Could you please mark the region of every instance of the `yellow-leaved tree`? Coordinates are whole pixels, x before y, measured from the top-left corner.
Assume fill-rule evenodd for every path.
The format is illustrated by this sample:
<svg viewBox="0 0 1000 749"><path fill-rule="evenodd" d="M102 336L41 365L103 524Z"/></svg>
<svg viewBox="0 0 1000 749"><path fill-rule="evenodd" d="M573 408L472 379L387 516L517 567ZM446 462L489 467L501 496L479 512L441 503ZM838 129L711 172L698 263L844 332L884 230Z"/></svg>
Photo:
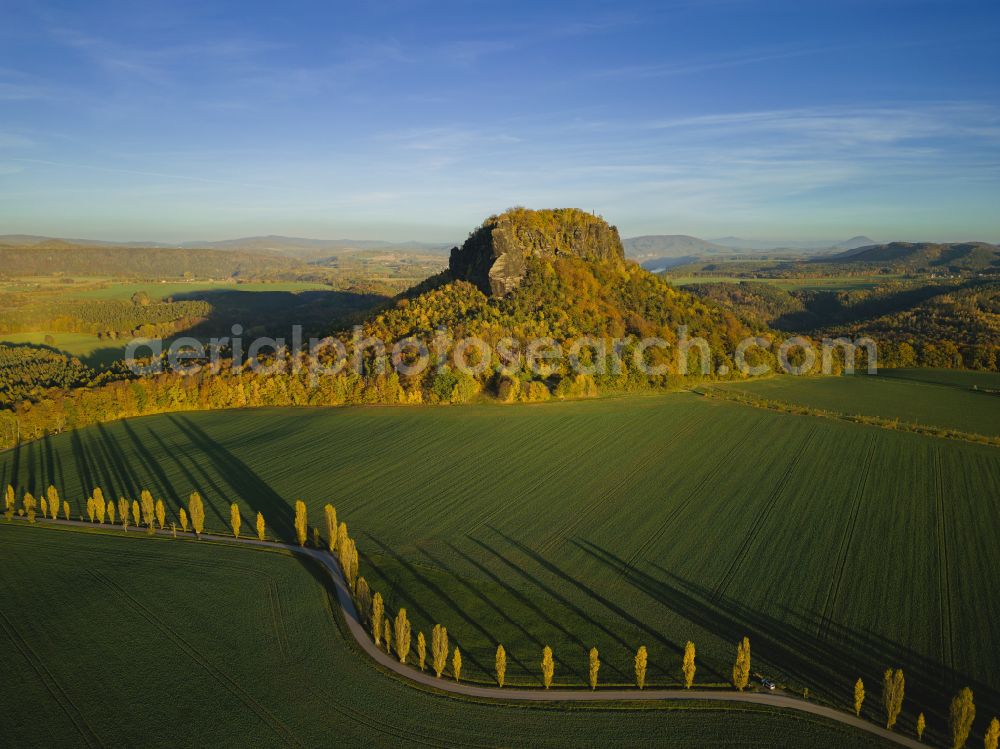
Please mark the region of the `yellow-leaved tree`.
<svg viewBox="0 0 1000 749"><path fill-rule="evenodd" d="M854 688L854 708L857 716L859 716L862 708L865 697L865 692L862 678L858 678Z"/></svg>
<svg viewBox="0 0 1000 749"><path fill-rule="evenodd" d="M138 500L133 500L131 506L133 521L133 525L139 528L141 521L140 508Z"/></svg>
<svg viewBox="0 0 1000 749"><path fill-rule="evenodd" d="M690 689L693 684L696 672L696 651L695 644L691 641L687 641L685 645L683 660L683 671L685 682L685 688Z"/></svg>
<svg viewBox="0 0 1000 749"><path fill-rule="evenodd" d="M392 624L389 618L385 617L384 621L383 638L384 644L387 654L391 654L392 640L393 639Z"/></svg>
<svg viewBox="0 0 1000 749"><path fill-rule="evenodd" d="M372 605L370 588L365 578L359 576L355 588L355 597L356 607L361 617L366 617L371 610Z"/></svg>
<svg viewBox="0 0 1000 749"><path fill-rule="evenodd" d="M551 647L546 645L543 649L543 656L541 664L541 668L543 679L543 683L546 690L551 686L554 673L554 661Z"/></svg>
<svg viewBox="0 0 1000 749"><path fill-rule="evenodd" d="M116 507L113 501L108 501L106 505L106 510L109 524L114 525L115 521Z"/></svg>
<svg viewBox="0 0 1000 749"><path fill-rule="evenodd" d="M62 504L64 519L66 520L70 520L70 506L68 501L64 500Z"/></svg>
<svg viewBox="0 0 1000 749"><path fill-rule="evenodd" d="M118 511L119 519L126 533L129 525L129 503L124 497L120 497L118 501Z"/></svg>
<svg viewBox="0 0 1000 749"><path fill-rule="evenodd" d="M106 516L106 502L102 490L99 488L95 488L94 493L94 500L95 514L100 525L103 524Z"/></svg>
<svg viewBox="0 0 1000 749"><path fill-rule="evenodd" d="M182 529L182 531L186 533L188 529L188 525L189 521L187 511L182 505L179 510L179 517Z"/></svg>
<svg viewBox="0 0 1000 749"><path fill-rule="evenodd" d="M295 507L295 517L294 522L297 539L300 546L304 547L307 539L308 531L308 523L306 506L303 500L296 500Z"/></svg>
<svg viewBox="0 0 1000 749"><path fill-rule="evenodd" d="M23 507L29 523L34 523L36 515L36 500L30 493L26 493L24 496L22 501Z"/></svg>
<svg viewBox="0 0 1000 749"><path fill-rule="evenodd" d="M596 690L600 665L598 649L596 647L592 647L589 652L589 682L591 690Z"/></svg>
<svg viewBox="0 0 1000 749"><path fill-rule="evenodd" d="M634 665L636 684L639 689L643 689L645 685L648 656L648 652L646 646L640 646L637 651L634 660Z"/></svg>
<svg viewBox="0 0 1000 749"><path fill-rule="evenodd" d="M140 499L143 523L148 527L152 526L155 516L155 502L150 492L145 489L141 491Z"/></svg>
<svg viewBox="0 0 1000 749"><path fill-rule="evenodd" d="M998 744L1000 744L1000 721L995 716L991 721L984 736L984 749L998 749Z"/></svg>
<svg viewBox="0 0 1000 749"><path fill-rule="evenodd" d="M920 712L917 720L916 727L916 731L918 738L918 740L922 741L922 737L926 727L926 721L924 713ZM993 749L996 749L996 746L994 745Z"/></svg>
<svg viewBox="0 0 1000 749"><path fill-rule="evenodd" d="M52 519L57 519L61 506L60 496L57 489L52 485L50 485L47 490L47 496L50 515Z"/></svg>
<svg viewBox="0 0 1000 749"><path fill-rule="evenodd" d="M90 522L94 522L96 514L96 503L94 497L90 496L87 500L86 506L88 518Z"/></svg>
<svg viewBox="0 0 1000 749"><path fill-rule="evenodd" d="M40 509L43 519L48 518L48 503L46 497L42 496L39 501L40 501Z"/></svg>
<svg viewBox="0 0 1000 749"><path fill-rule="evenodd" d="M192 527L199 539L204 527L205 512L203 500L200 494L196 491L191 494L189 500L189 508Z"/></svg>
<svg viewBox="0 0 1000 749"><path fill-rule="evenodd" d="M400 663L405 664L411 648L411 625L407 617L407 613L405 608L399 608L395 622L395 642L396 652Z"/></svg>
<svg viewBox="0 0 1000 749"><path fill-rule="evenodd" d="M334 553L337 549L337 536L338 524L336 511L334 507L329 503L324 506L324 512L326 527L328 550Z"/></svg>
<svg viewBox="0 0 1000 749"><path fill-rule="evenodd" d="M460 681L462 666L462 659L460 649L456 646L452 660L453 675L456 682Z"/></svg>
<svg viewBox="0 0 1000 749"><path fill-rule="evenodd" d="M495 656L495 669L498 686L502 688L504 686L506 669L506 653L502 644L498 644Z"/></svg>
<svg viewBox="0 0 1000 749"><path fill-rule="evenodd" d="M966 745L975 717L975 710L974 697L971 689L965 686L953 699L950 705L949 716L949 721L952 738L952 749L960 749Z"/></svg>
<svg viewBox="0 0 1000 749"><path fill-rule="evenodd" d="M163 530L165 526L165 506L162 499L157 499L155 503L155 516L157 524L160 530Z"/></svg>
<svg viewBox="0 0 1000 749"><path fill-rule="evenodd" d="M231 527L235 538L238 540L242 521L238 505L234 501L231 505L230 510Z"/></svg>
<svg viewBox="0 0 1000 749"><path fill-rule="evenodd" d="M447 629L439 624L435 624L432 631L432 664L436 677L440 678L445 669L449 652L449 645Z"/></svg>
<svg viewBox="0 0 1000 749"><path fill-rule="evenodd" d="M418 664L421 671L425 671L426 655L426 640L423 632L419 631L417 637L417 646ZM360 583L364 581L364 578L359 578L359 586L360 588Z"/></svg>
<svg viewBox="0 0 1000 749"><path fill-rule="evenodd" d="M16 499L15 491L12 485L7 485L4 494L5 516L8 521L11 520L15 511Z"/></svg>
<svg viewBox="0 0 1000 749"><path fill-rule="evenodd" d="M884 672L883 701L886 713L886 729L892 729L901 711L904 698L905 681L902 669L894 670L890 668Z"/></svg>
<svg viewBox="0 0 1000 749"><path fill-rule="evenodd" d="M749 683L749 679L751 666L750 643L748 637L744 637L740 643L738 643L737 654L732 673L732 683L739 691L743 691Z"/></svg>
<svg viewBox="0 0 1000 749"><path fill-rule="evenodd" d="M372 625L373 637L376 646L380 645L382 634L382 621L384 614L384 602L380 592L375 592L372 600L371 621Z"/></svg>
<svg viewBox="0 0 1000 749"><path fill-rule="evenodd" d="M265 531L266 531L264 518L261 512L258 512L256 518L256 529L258 540L263 541L265 540Z"/></svg>

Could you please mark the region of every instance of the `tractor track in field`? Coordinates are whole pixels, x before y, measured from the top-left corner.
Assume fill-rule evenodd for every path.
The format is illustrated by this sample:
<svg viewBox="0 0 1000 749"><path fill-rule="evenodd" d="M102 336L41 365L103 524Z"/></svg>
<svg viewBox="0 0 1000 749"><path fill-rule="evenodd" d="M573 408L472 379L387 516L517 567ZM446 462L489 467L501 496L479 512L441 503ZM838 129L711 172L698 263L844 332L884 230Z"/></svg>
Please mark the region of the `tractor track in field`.
<svg viewBox="0 0 1000 749"><path fill-rule="evenodd" d="M787 468L774 486L764 506L758 514L740 546L734 558L713 593L713 598L717 599L723 595L743 563L749 551L785 489L796 466L799 462L803 453L817 431L818 427L814 424L800 444Z"/></svg>
<svg viewBox="0 0 1000 749"><path fill-rule="evenodd" d="M88 570L93 577L111 589L139 615L166 635L183 652L254 713L264 723L290 745L302 746L291 730L275 716L262 704L240 686L235 680L213 665L193 646L178 633L116 582L99 571Z"/></svg>
<svg viewBox="0 0 1000 749"><path fill-rule="evenodd" d="M280 548L312 559L324 569L333 584L344 622L361 651L381 666L408 681L439 693L503 702L536 702L547 703L580 702L600 703L660 701L690 701L744 703L779 709L789 709L814 715L861 730L910 749L923 749L925 745L847 712L789 695L753 691L741 692L703 689L647 689L643 690L612 688L595 690L585 689L541 689L488 687L439 679L430 674L400 663L374 644L363 625L346 582L335 558L327 552L286 543L203 534L205 540L263 549ZM154 614L114 582L108 581L151 623L185 646L195 660L212 673L217 672L211 665L198 659L196 651L168 627L157 620ZM41 525L88 527L92 525L82 521L49 520ZM219 672L222 679L241 692L240 686L223 673ZM289 743L300 745L290 734ZM162 535L169 535L170 531L157 531Z"/></svg>
<svg viewBox="0 0 1000 749"><path fill-rule="evenodd" d="M103 743L89 724L83 714L69 696L38 654L31 648L30 644L20 633L4 612L0 608L0 627L36 674L46 690L77 730L88 747L104 747Z"/></svg>
<svg viewBox="0 0 1000 749"><path fill-rule="evenodd" d="M955 660L952 623L953 619L948 552L946 517L946 507L944 497L944 481L940 450L933 448L932 462L935 486L936 539L939 550L938 576L939 580L939 601L942 635L942 656L950 670L954 671Z"/></svg>
<svg viewBox="0 0 1000 749"><path fill-rule="evenodd" d="M837 563L832 584L829 589L820 618L817 636L824 640L828 635L840 589L846 569L850 548L873 465L877 444L876 434L872 434L869 438L869 445L863 466L861 479L853 501L846 531L841 538L841 543L837 553Z"/></svg>

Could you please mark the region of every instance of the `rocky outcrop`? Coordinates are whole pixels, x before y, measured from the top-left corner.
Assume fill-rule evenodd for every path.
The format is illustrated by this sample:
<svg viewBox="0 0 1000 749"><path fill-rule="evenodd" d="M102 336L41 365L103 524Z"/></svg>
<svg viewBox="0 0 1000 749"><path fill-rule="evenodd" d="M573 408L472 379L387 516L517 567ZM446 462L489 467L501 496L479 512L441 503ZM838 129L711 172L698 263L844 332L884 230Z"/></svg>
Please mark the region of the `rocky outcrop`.
<svg viewBox="0 0 1000 749"><path fill-rule="evenodd" d="M493 296L503 296L518 287L526 272L529 258L571 255L593 261L622 263L624 258L624 250L617 228L598 217L578 209L562 209L532 210L516 208L486 220L483 225L472 233L463 245L452 249L449 266L453 276L476 284L483 292Z"/></svg>

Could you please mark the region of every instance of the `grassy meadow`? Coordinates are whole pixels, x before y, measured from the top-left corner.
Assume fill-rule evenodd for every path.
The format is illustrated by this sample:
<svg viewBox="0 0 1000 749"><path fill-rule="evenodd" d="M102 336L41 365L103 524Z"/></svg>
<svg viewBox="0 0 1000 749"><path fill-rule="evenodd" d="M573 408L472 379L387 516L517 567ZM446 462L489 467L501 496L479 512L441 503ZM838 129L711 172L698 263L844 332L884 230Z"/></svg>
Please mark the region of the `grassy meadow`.
<svg viewBox="0 0 1000 749"><path fill-rule="evenodd" d="M37 493L52 481L81 513L86 491L99 484L108 496L135 496L145 486L164 499L171 515L195 488L208 499L207 528L225 530L230 500L241 504L248 528L259 510L279 537L292 538L292 502L303 497L317 523L324 503L332 501L358 541L362 572L386 597L391 612L404 605L418 630L442 621L464 653L467 679L489 681L497 641L508 650L508 682L537 685L539 652L546 643L556 651L556 684L584 684L587 648L600 647L603 683L631 683L634 648L649 646L651 684L678 684L684 641L698 645L698 684L727 682L737 639L747 634L753 644L754 671L842 707L849 706L853 681L861 675L869 686L868 715L877 718L881 673L891 665L905 668L909 698L901 725L910 731L918 709L926 710L931 729L945 725L948 700L965 683L974 688L984 713L999 710L1000 605L994 592L1000 587L1000 453L994 448L827 419L793 416L678 392L667 395L534 405L421 408L282 409L166 415L104 425L48 439L0 455L0 480Z"/></svg>
<svg viewBox="0 0 1000 749"><path fill-rule="evenodd" d="M990 391L1000 390L1000 374L946 370L885 370L876 376L810 377L779 376L766 379L716 386L722 389L740 391L765 399L853 415L875 416L919 425L953 429L991 437L1000 436L1000 395Z"/></svg>
<svg viewBox="0 0 1000 749"><path fill-rule="evenodd" d="M43 527L0 521L0 658L6 695L0 745L11 747L92 746L386 746L631 746L669 739L670 746L699 746L880 747L886 743L818 718L750 706L684 705L510 705L470 701L417 689L378 669L351 642L333 593L319 569L287 553L213 543Z"/></svg>

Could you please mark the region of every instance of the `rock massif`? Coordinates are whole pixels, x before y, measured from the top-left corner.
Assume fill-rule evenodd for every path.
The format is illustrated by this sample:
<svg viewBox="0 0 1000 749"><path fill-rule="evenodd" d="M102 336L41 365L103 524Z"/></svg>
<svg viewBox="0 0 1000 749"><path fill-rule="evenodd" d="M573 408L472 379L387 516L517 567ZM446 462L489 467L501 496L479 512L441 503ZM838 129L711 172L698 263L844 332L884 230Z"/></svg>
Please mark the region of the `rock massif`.
<svg viewBox="0 0 1000 749"><path fill-rule="evenodd" d="M599 217L576 208L536 210L514 208L488 219L470 235L463 245L452 249L449 267L453 277L475 283L483 292L496 297L505 295L518 287L526 273L529 259L566 255L570 255L593 261L620 263L624 261L624 249L617 229Z"/></svg>

